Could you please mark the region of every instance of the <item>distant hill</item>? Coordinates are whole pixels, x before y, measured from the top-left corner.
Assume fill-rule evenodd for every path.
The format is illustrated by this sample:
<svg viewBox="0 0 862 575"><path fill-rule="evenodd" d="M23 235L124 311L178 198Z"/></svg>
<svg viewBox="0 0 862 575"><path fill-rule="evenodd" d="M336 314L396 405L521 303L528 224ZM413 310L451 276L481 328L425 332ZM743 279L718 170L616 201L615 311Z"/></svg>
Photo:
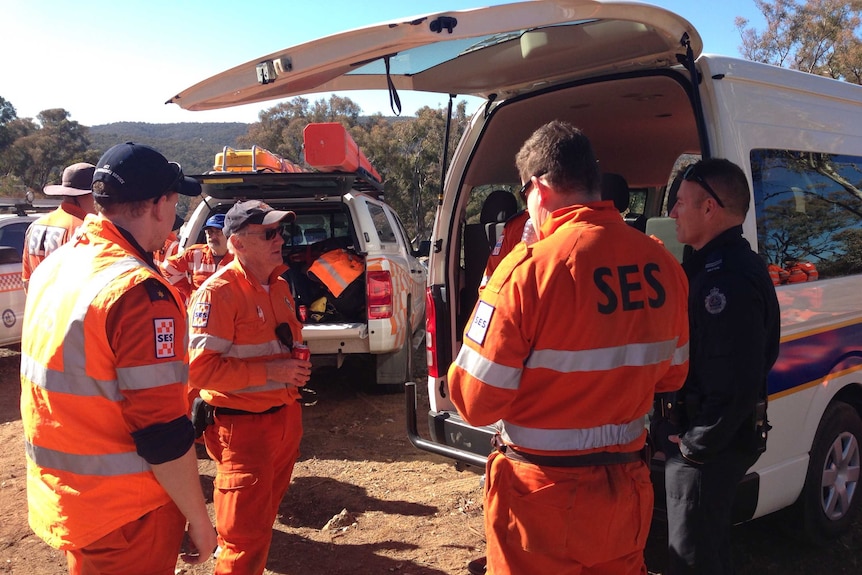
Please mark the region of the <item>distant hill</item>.
<svg viewBox="0 0 862 575"><path fill-rule="evenodd" d="M186 174L199 174L212 169L215 154L221 151L226 146L236 147L237 138L246 134L250 125L243 123L185 123L155 124L139 122L118 122L89 127L89 138L93 149L97 150L100 154L115 144L129 141L149 145L157 149L170 160L181 164Z"/></svg>

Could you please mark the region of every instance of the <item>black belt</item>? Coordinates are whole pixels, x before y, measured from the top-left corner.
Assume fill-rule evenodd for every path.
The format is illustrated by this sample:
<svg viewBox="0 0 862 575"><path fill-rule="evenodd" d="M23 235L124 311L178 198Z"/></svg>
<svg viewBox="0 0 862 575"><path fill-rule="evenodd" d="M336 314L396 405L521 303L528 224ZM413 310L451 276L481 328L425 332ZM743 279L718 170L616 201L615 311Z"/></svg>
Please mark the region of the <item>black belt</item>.
<svg viewBox="0 0 862 575"><path fill-rule="evenodd" d="M279 411L286 406L282 404L270 408L262 412L255 412L247 411L225 407L215 407L214 411L216 415L262 415L274 413Z"/></svg>
<svg viewBox="0 0 862 575"><path fill-rule="evenodd" d="M501 453L511 460L540 466L557 467L583 467L620 464L644 461L645 454L643 450L631 452L597 452L580 455L557 456L539 455L516 450L511 446L504 444L497 434L492 441L492 445Z"/></svg>

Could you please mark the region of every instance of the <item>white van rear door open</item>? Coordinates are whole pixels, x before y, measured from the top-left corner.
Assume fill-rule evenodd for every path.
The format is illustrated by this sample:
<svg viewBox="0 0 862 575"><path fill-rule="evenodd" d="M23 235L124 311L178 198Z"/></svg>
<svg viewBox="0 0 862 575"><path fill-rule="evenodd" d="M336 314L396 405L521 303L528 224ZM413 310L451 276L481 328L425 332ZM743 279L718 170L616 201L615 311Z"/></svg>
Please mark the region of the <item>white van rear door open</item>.
<svg viewBox="0 0 862 575"><path fill-rule="evenodd" d="M189 110L209 110L307 94L359 90L412 90L500 99L560 82L605 72L639 70L676 65L677 55L686 53L680 39L687 33L696 59L702 49L702 40L689 21L660 7L636 3L589 0L538 0L470 10L445 12L393 21L340 33L282 50L235 67L193 85L167 101Z"/></svg>

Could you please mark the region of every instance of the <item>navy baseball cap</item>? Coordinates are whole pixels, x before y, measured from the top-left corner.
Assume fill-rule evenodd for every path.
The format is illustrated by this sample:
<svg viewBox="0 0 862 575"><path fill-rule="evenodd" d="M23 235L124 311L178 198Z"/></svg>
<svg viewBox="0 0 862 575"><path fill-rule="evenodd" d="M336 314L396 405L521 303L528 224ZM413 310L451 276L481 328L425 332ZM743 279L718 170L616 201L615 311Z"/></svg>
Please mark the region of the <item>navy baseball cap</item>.
<svg viewBox="0 0 862 575"><path fill-rule="evenodd" d="M119 203L126 203L158 198L172 190L187 196L198 196L201 192L201 187L197 180L184 175L179 164L169 161L160 153L149 146L129 142L112 146L98 161L93 178L93 183L101 181L110 183L116 194L93 193L96 200L108 200Z"/></svg>
<svg viewBox="0 0 862 575"><path fill-rule="evenodd" d="M226 238L250 224L267 225L285 220L289 222L295 221L295 213L291 211L280 211L274 209L264 202L257 200L250 200L242 202L238 202L226 213L223 230Z"/></svg>
<svg viewBox="0 0 862 575"><path fill-rule="evenodd" d="M223 229L225 220L225 214L216 214L210 217L205 221L204 229L209 228Z"/></svg>

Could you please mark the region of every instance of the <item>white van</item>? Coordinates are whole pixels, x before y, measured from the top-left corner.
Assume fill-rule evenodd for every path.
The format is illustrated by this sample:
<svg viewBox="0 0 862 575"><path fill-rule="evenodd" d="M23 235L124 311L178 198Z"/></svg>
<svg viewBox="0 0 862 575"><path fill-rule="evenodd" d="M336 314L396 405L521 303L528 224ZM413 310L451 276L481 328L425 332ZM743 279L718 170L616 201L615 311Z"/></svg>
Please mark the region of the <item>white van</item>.
<svg viewBox="0 0 862 575"><path fill-rule="evenodd" d="M428 374L430 441L410 433L417 446L480 466L489 450L490 428L474 429L461 420L449 399L446 373L461 344L462 332L477 296L472 279L489 251L481 230L490 229L474 215L490 190L516 190L520 184L514 163L515 152L537 127L553 119L569 120L591 138L604 172L623 175L629 187L628 222L658 236L682 258L667 208L675 167L688 157L724 157L744 167L754 194L744 234L769 263L781 268L788 259L804 260L818 269L819 280L776 287L782 307L781 354L769 378L769 418L773 426L767 449L740 487L736 518L742 521L795 505L809 534L832 536L847 528L860 504L860 443L862 439L862 184L862 87L788 70L725 57L701 55L702 40L688 21L664 9L639 3L586 0L542 0L410 18L356 30L303 44L234 68L184 91L173 100L188 109L208 109L307 93L359 89L419 90L484 97L449 165L433 231L427 295ZM654 462L656 484L661 487L661 463ZM415 425L415 404L408 409L408 426Z"/></svg>

